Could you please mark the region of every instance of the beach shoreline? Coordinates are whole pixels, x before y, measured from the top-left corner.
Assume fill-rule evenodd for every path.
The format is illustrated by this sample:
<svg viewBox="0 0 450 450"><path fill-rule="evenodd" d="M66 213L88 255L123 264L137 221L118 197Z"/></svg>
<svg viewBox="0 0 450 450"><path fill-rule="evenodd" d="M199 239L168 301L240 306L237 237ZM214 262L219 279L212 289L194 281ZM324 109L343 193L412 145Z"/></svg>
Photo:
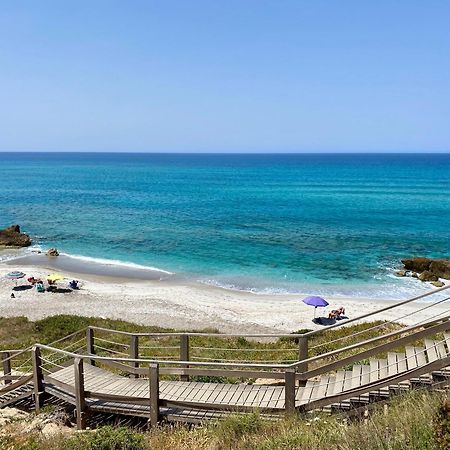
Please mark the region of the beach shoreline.
<svg viewBox="0 0 450 450"><path fill-rule="evenodd" d="M217 329L222 332L251 333L269 333L292 332L302 329L317 329L322 326L313 323L314 309L302 303L302 294L272 295L230 290L191 281L171 274L134 268L134 276L129 276L131 268L121 268L122 272L104 273L100 269L95 273L88 273L91 269L87 263L77 271L67 271L64 257L50 258L44 255L28 256L0 262L0 317L24 316L34 321L51 315L68 314L119 319L139 324L187 330ZM6 273L18 269L28 274L20 284L27 285L26 278L32 276L44 279L53 271L61 272L69 279L81 280L81 289L64 293L37 293L33 288L15 292L15 298L10 297L14 283L5 278ZM329 296L329 307L318 310L318 315L327 315L330 310L344 305L348 317L355 317L365 313L374 311L399 301L354 297L335 297ZM371 320L394 320L423 308L424 302L413 302L403 306L400 311L396 308L374 316ZM444 312L447 306L443 303L421 313L420 320L430 319L440 311ZM417 322L417 314L399 320L406 325ZM68 279L57 283L66 288Z"/></svg>

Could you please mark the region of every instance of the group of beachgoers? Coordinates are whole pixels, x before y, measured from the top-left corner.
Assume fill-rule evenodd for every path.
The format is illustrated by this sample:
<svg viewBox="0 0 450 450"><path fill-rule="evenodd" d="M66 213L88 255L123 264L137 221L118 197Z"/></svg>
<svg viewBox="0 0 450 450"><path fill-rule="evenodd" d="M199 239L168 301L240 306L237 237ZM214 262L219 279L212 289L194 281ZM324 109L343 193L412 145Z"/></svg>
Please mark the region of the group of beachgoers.
<svg viewBox="0 0 450 450"><path fill-rule="evenodd" d="M58 288L56 283L57 279L48 278L46 281L48 285L46 289L43 279L32 276L26 279L30 283L31 287L36 289L36 291L40 293L49 292L57 292ZM68 286L71 290L75 290L79 289L79 281L74 279L68 282ZM11 293L11 298L15 298L14 292Z"/></svg>

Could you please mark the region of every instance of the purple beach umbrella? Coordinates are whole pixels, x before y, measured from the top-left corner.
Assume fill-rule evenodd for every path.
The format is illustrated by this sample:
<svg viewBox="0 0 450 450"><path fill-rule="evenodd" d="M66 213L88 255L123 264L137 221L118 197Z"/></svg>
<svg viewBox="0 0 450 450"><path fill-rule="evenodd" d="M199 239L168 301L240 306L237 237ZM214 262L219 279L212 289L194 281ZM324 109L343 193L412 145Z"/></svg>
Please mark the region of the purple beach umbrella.
<svg viewBox="0 0 450 450"><path fill-rule="evenodd" d="M314 312L314 318L315 316L317 307L325 307L329 305L329 303L324 299L318 296L309 296L302 300L306 304L315 307Z"/></svg>

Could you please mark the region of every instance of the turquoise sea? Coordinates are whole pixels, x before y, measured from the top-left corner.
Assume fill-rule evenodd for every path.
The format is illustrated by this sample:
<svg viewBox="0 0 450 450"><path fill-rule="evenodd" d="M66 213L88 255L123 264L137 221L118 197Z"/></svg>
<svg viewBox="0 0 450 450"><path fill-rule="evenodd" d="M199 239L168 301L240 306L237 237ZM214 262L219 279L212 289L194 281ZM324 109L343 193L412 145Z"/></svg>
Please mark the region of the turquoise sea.
<svg viewBox="0 0 450 450"><path fill-rule="evenodd" d="M302 292L363 295L395 298L423 288L418 281L395 278L392 273L402 257L414 255L450 257L450 154L321 154L238 155L166 154L0 153L0 228L18 222L32 237L36 245L45 248L53 246L70 255L107 260L110 264L129 263L161 269L187 278L231 288L273 293Z"/></svg>

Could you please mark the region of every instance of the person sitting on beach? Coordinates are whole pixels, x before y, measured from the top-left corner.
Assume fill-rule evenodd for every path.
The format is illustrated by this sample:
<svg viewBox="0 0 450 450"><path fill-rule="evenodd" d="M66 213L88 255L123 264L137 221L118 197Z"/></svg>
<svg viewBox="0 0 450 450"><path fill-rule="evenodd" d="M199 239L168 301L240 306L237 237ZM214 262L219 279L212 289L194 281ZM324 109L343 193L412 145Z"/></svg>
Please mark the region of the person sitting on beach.
<svg viewBox="0 0 450 450"><path fill-rule="evenodd" d="M32 287L33 286L35 285L37 281L35 277L30 277L26 280L30 283L31 283Z"/></svg>
<svg viewBox="0 0 450 450"><path fill-rule="evenodd" d="M73 280L69 282L69 288L74 289L78 289L78 285L79 281L77 280Z"/></svg>
<svg viewBox="0 0 450 450"><path fill-rule="evenodd" d="M337 309L330 312L328 318L331 319L342 319L345 314L345 308L342 306Z"/></svg>
<svg viewBox="0 0 450 450"><path fill-rule="evenodd" d="M329 313L328 318L331 319L336 319L337 317L337 310L333 310Z"/></svg>

